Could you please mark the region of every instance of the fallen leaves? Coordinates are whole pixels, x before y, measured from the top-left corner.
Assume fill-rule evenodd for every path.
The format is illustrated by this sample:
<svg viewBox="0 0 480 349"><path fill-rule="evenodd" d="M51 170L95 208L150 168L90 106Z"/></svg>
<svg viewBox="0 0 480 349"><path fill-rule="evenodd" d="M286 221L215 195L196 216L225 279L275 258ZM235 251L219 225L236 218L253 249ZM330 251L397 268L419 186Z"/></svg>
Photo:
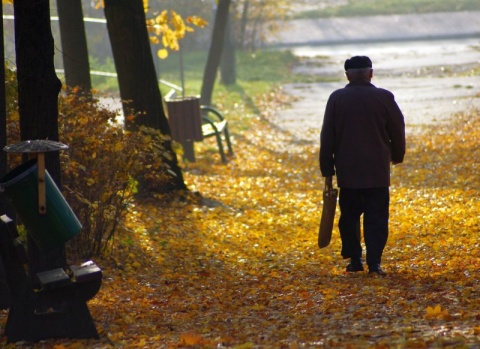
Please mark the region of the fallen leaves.
<svg viewBox="0 0 480 349"><path fill-rule="evenodd" d="M440 305L435 305L437 306L431 307L432 306L427 307L425 317L427 319L451 320L451 317L447 310L442 308Z"/></svg>
<svg viewBox="0 0 480 349"><path fill-rule="evenodd" d="M120 348L189 348L212 347L247 348L271 347L282 348L315 347L346 348L472 348L479 344L480 274L480 152L480 113L475 111L459 116L451 125L428 128L423 133L408 135L408 151L405 163L392 169L390 236L382 264L389 273L385 278L370 277L367 273L346 274L341 257L339 235L335 229L331 247L319 250L316 243L320 213L322 182L318 168L318 144L298 144L287 135L258 120L252 121L252 131L234 134L236 157L225 165L221 164L214 146L199 145L196 163L187 165L185 175L189 188L196 189L214 205L202 206L195 196L163 206L159 200L143 200L133 205L112 256L100 261L105 277L101 292L88 304L101 337L98 341L49 340L38 344L37 348ZM0 318L5 324L6 312Z"/></svg>

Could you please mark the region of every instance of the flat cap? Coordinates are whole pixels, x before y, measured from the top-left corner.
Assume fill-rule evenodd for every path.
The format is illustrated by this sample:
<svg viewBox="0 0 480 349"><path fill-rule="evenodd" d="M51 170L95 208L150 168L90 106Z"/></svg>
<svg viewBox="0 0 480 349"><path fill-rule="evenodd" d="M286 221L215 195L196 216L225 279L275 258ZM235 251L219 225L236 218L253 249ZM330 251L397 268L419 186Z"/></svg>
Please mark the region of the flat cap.
<svg viewBox="0 0 480 349"><path fill-rule="evenodd" d="M345 71L352 69L361 69L372 68L372 62L369 57L365 56L354 56L346 60L344 65Z"/></svg>

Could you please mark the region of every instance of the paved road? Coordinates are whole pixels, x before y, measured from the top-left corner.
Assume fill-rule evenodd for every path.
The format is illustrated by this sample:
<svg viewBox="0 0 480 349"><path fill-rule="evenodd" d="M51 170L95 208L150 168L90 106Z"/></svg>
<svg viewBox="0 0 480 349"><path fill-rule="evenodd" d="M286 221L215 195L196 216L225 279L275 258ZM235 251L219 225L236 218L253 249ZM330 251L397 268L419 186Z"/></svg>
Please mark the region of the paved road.
<svg viewBox="0 0 480 349"><path fill-rule="evenodd" d="M344 18L305 19L290 21L282 25L283 30L277 36L270 39L268 44L275 44L288 45L356 43L361 42L393 40L415 40L437 38L451 38L480 35L480 11L465 12L417 14L386 16L379 16Z"/></svg>
<svg viewBox="0 0 480 349"><path fill-rule="evenodd" d="M304 59L305 65L297 67L299 72L315 76L337 78L338 82L306 84L291 84L284 86L285 91L298 99L290 108L278 112L271 120L280 127L289 130L298 140L317 142L327 98L333 90L343 87L346 83L342 68L343 61L352 55L361 54L369 55L374 62L374 78L372 82L377 86L387 88L393 92L404 114L409 131L414 132L416 125L443 122L448 121L455 113L473 108L480 108L480 77L476 76L468 76L468 70L480 68L480 36L476 38L471 36L473 28L480 27L480 21L470 19L470 14L461 13L452 15L442 14L443 22L435 15L441 28L448 18L452 33L460 33L459 27L462 27L462 37L445 39L444 32L436 31L431 37L437 40L384 40L389 34L384 33L383 39L377 42L369 42L358 40L353 43L346 43L294 46L290 47L298 56L309 57ZM469 20L470 24L462 26L458 23L454 24L452 17L461 22ZM358 30L359 37L369 30ZM312 33L305 28L305 33Z"/></svg>

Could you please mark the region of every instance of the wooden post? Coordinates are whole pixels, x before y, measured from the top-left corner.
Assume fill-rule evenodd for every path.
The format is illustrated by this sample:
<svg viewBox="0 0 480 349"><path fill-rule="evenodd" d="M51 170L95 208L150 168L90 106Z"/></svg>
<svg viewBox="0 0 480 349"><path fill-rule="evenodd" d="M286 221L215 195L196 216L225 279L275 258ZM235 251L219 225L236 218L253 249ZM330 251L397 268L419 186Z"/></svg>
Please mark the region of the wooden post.
<svg viewBox="0 0 480 349"><path fill-rule="evenodd" d="M46 193L45 162L45 154L43 153L38 153L37 156L38 181L38 197L39 213L41 214L45 214L46 212Z"/></svg>

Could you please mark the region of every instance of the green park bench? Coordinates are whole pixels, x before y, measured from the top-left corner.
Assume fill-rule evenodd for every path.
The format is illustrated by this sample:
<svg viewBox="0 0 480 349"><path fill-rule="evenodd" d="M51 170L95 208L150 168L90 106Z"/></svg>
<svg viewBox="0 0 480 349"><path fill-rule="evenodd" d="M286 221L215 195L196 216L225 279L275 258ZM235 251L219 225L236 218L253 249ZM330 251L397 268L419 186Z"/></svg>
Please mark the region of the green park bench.
<svg viewBox="0 0 480 349"><path fill-rule="evenodd" d="M215 136L217 143L222 162L227 162L226 156L222 142L222 133L223 133L227 146L229 155L233 155L233 149L231 143L230 136L228 128L228 122L219 110L210 106L201 105L200 107L202 114L201 116L202 120L202 134L204 138L212 137ZM213 115L214 119L209 115Z"/></svg>

